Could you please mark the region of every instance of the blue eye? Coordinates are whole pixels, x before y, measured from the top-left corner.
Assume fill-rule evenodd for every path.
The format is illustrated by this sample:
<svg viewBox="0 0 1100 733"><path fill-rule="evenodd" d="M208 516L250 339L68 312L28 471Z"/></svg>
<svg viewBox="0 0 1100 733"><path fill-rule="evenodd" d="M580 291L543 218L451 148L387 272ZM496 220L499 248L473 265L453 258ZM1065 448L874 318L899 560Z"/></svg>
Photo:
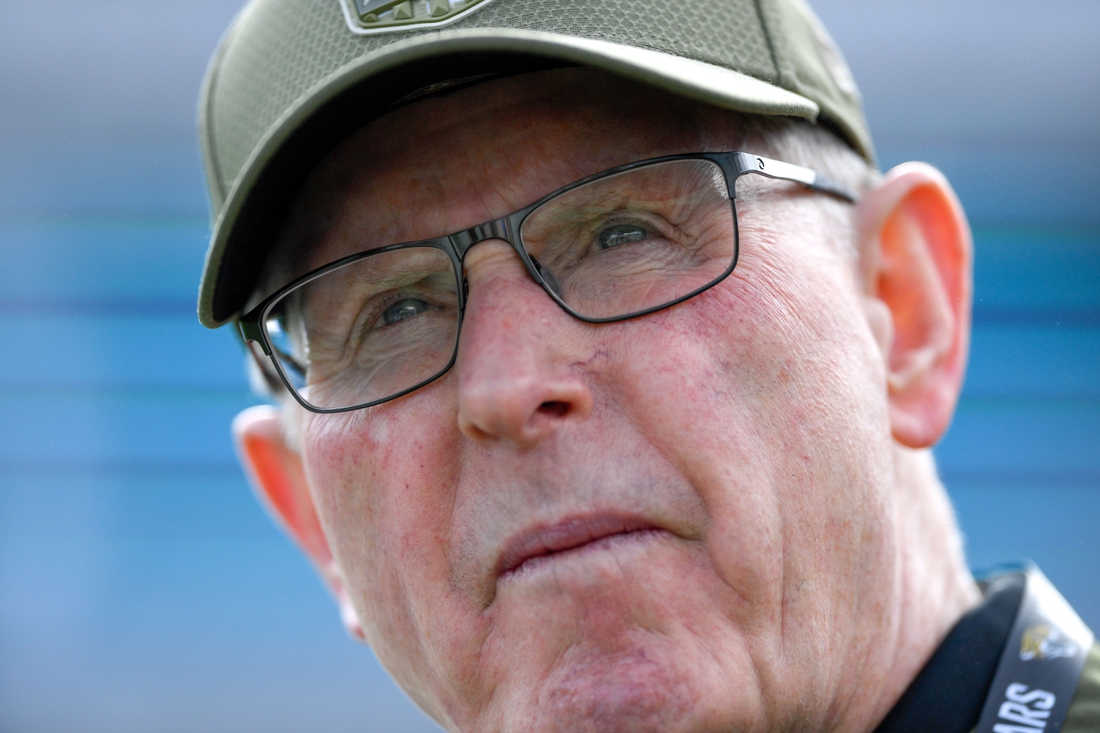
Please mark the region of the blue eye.
<svg viewBox="0 0 1100 733"><path fill-rule="evenodd" d="M601 249L607 249L621 245L641 241L649 237L649 232L641 226L630 224L620 224L605 229L598 235L598 241Z"/></svg>
<svg viewBox="0 0 1100 733"><path fill-rule="evenodd" d="M432 307L423 300L412 298L406 298L398 301L385 310L382 316L383 324L390 325L414 317L430 309Z"/></svg>

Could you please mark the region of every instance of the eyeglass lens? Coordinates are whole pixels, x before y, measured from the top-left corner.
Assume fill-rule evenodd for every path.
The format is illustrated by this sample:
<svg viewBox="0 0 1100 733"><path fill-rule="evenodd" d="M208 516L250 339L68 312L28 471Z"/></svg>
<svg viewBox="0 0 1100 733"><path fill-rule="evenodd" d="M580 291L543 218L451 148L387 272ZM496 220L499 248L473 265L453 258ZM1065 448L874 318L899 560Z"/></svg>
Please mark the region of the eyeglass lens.
<svg viewBox="0 0 1100 733"><path fill-rule="evenodd" d="M707 160L676 160L656 163L605 176L562 192L531 211L520 227L521 242L543 272L544 280L577 315L592 319L616 318L660 307L714 283L731 268L736 248L736 226L724 174L719 166ZM290 383L304 400L319 409L338 409L386 399L434 379L450 366L458 341L460 277L446 252L432 246L412 246L359 259L307 283L285 295L270 311L265 326L272 349Z"/></svg>

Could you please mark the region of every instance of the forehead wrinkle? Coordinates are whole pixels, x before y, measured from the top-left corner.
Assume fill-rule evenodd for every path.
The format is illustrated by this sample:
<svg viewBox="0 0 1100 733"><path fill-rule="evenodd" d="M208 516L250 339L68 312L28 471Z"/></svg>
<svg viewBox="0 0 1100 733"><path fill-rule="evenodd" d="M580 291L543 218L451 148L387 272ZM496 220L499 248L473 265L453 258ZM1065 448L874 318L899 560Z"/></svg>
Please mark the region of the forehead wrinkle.
<svg viewBox="0 0 1100 733"><path fill-rule="evenodd" d="M664 131L670 125L655 125L652 114L643 126L614 112L611 116L602 101L573 97L564 105L537 97L534 103L521 99L508 99L501 107L503 123L485 114L471 124L447 125L437 138L443 142L412 155L395 156L385 174L411 169L432 171L438 175L436 196L441 199L454 190L471 190L482 208L459 225L471 226L516 211L556 189L592 173L665 149L684 146L686 137L680 129ZM678 144L662 138L675 138Z"/></svg>
<svg viewBox="0 0 1100 733"><path fill-rule="evenodd" d="M511 213L578 179L616 165L651 156L735 147L723 142L741 139L737 116L588 69L564 69L495 80L442 97L423 100L371 122L335 149L310 176L294 207L293 226L284 227L282 240L291 239L299 252L309 248L311 268L371 246L441 236Z"/></svg>

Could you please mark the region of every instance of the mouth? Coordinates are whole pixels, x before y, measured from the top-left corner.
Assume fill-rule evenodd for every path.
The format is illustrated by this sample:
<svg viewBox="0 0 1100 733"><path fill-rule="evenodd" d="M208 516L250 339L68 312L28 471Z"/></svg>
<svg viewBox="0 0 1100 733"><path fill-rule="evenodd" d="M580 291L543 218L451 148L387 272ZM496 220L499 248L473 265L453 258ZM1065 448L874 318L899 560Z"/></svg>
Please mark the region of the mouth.
<svg viewBox="0 0 1100 733"><path fill-rule="evenodd" d="M568 555L610 547L614 544L649 539L663 531L650 522L640 518L615 515L595 515L568 519L553 525L539 526L521 532L509 539L505 544L497 565L497 578L499 582L536 570Z"/></svg>

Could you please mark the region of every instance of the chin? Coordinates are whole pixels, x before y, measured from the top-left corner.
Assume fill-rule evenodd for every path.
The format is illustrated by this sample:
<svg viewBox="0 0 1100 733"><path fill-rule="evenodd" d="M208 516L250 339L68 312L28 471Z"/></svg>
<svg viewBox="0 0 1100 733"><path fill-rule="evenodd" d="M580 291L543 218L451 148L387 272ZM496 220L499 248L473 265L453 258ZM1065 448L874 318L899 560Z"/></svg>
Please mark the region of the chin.
<svg viewBox="0 0 1100 733"><path fill-rule="evenodd" d="M541 690L536 690L533 700L537 706L526 722L514 729L543 733L577 733L660 732L698 729L695 725L685 726L696 714L695 706L698 690L665 660L654 659L652 652L642 649L585 659L572 660L559 669Z"/></svg>
<svg viewBox="0 0 1100 733"><path fill-rule="evenodd" d="M752 707L747 698L739 699L748 689L723 675L716 676L704 651L644 630L636 630L633 646L620 640L613 651L597 643L579 643L565 652L549 674L530 685L517 685L510 690L512 701L503 703L512 709L486 730L532 733L698 733L752 729L748 719L738 721L737 708L740 703L742 714Z"/></svg>

